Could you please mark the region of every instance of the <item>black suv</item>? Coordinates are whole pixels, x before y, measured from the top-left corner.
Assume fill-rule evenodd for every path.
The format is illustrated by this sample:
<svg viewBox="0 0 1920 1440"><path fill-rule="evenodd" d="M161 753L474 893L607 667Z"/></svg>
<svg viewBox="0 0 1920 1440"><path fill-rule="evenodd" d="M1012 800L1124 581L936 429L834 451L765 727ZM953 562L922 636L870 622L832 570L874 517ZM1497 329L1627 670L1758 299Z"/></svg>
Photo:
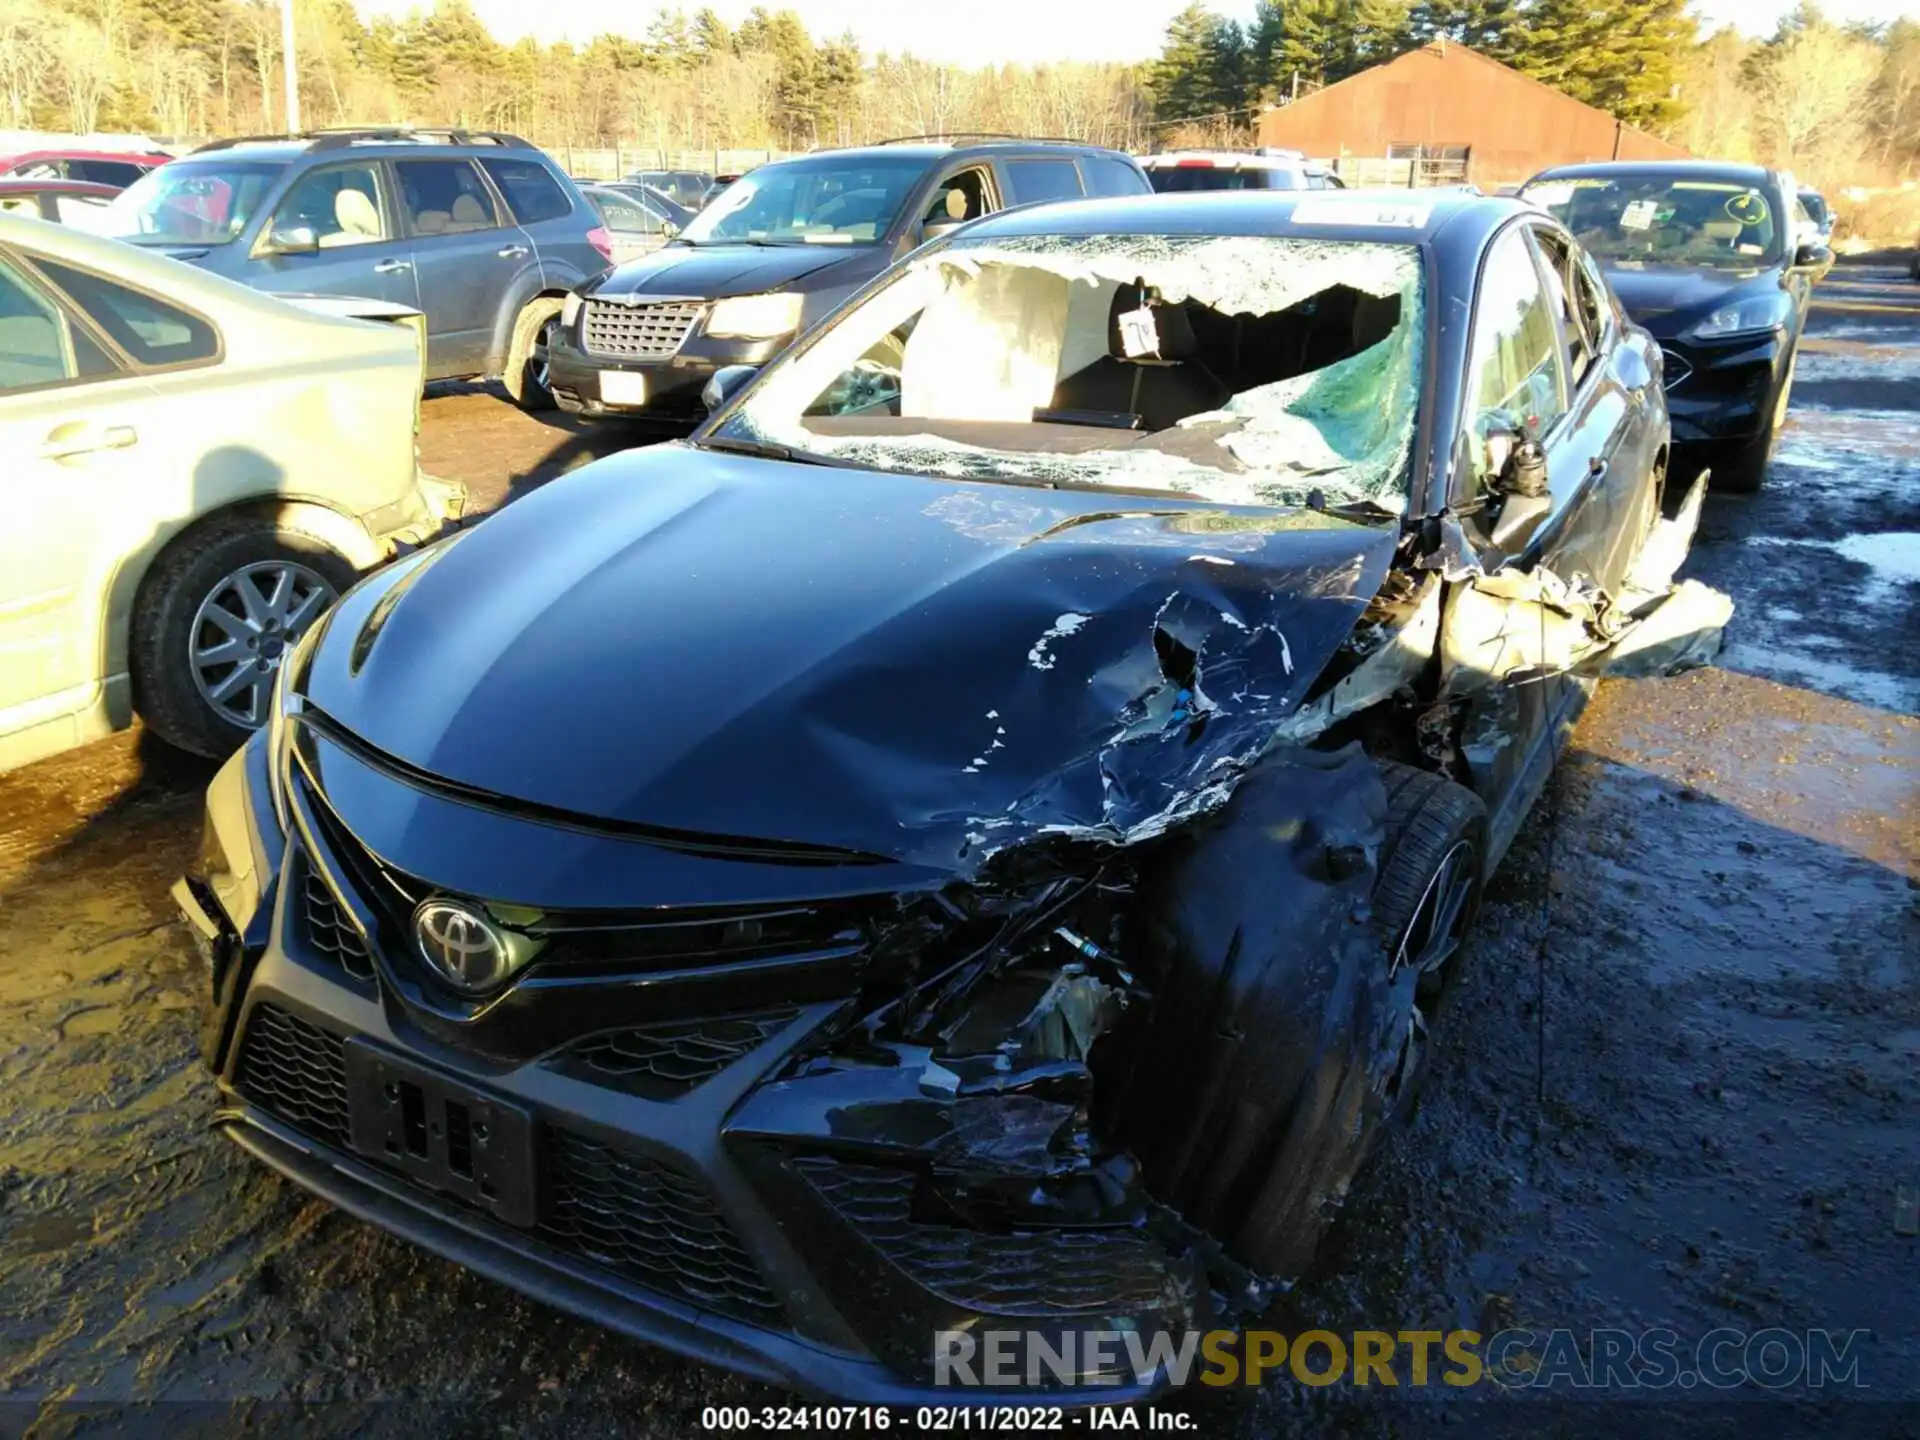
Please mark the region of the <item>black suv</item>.
<svg viewBox="0 0 1920 1440"><path fill-rule="evenodd" d="M704 385L720 368L764 364L804 328L926 239L988 213L1036 202L1152 193L1146 175L1129 155L1089 145L1026 140L986 140L964 144L914 139L824 152L758 166L715 199L667 247L587 282L570 295L550 351L552 392L561 409L594 417L627 415L690 423L704 416Z"/></svg>

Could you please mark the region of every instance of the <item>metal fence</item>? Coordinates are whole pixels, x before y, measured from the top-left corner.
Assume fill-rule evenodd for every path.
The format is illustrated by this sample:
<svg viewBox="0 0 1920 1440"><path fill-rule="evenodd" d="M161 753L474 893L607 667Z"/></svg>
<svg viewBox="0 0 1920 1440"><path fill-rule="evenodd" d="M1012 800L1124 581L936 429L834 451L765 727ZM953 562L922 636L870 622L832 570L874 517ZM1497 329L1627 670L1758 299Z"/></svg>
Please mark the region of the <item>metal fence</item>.
<svg viewBox="0 0 1920 1440"><path fill-rule="evenodd" d="M645 170L668 170L691 171L713 175L740 174L770 160L782 158L790 152L768 149L675 150L636 146L588 147L563 144L542 147L572 176L591 179L610 179Z"/></svg>

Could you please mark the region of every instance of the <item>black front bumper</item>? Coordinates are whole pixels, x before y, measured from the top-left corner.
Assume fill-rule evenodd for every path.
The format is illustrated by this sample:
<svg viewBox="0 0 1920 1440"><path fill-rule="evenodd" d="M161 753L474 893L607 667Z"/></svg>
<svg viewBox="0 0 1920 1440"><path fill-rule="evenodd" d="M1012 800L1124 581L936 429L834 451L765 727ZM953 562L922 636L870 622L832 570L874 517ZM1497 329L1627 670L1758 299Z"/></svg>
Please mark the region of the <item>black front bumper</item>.
<svg viewBox="0 0 1920 1440"><path fill-rule="evenodd" d="M694 331L673 354L659 358L637 359L586 352L580 344L580 321L561 332L549 352L550 386L561 409L590 418L625 418L655 420L673 424L697 424L707 414L700 396L707 381L721 368L737 365L762 366L788 344L790 337L766 340L716 339ZM634 373L646 376L647 398L643 405L611 403L602 397L602 372Z"/></svg>
<svg viewBox="0 0 1920 1440"><path fill-rule="evenodd" d="M577 1043L517 1063L460 1049L419 1023L306 851L310 829L283 846L266 789L265 741L257 737L226 765L211 790L204 871L175 890L210 963L213 1000L202 1040L223 1096L217 1127L267 1164L347 1211L557 1307L684 1355L764 1380L857 1403L1128 1402L1157 1391L1124 1368L1070 1385L983 1389L936 1386L932 1358L937 1334L986 1326L1057 1334L1173 1328L1164 1299L1186 1286L1188 1326L1206 1304L1179 1258L1138 1236L996 1235L922 1223L909 1212L912 1178L891 1167L778 1144L790 1083L768 1087L764 1078L840 1008L836 1001L797 1003L744 1031L680 1021L664 1047L625 1045L613 1061L584 1059ZM442 1182L450 1151L437 1119L420 1161L370 1143L360 1078L349 1077L348 1051L366 1047L483 1113L496 1104L530 1118L532 1212ZM803 1107L796 1134L848 1111Z"/></svg>
<svg viewBox="0 0 1920 1440"><path fill-rule="evenodd" d="M1778 331L1721 342L1708 342L1667 339L1659 341L1665 365L1664 380L1673 440L1677 445L1748 441L1764 433L1770 424L1779 385L1784 382L1793 349L1786 331Z"/></svg>

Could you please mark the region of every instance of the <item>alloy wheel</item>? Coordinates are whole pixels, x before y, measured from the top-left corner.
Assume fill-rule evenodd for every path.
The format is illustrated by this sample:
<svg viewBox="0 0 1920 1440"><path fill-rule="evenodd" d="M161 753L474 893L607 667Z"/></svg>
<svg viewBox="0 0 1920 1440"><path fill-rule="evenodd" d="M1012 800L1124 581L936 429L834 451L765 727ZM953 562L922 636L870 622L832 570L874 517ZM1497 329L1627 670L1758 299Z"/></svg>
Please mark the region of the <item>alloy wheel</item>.
<svg viewBox="0 0 1920 1440"><path fill-rule="evenodd" d="M313 570L293 561L256 562L234 571L217 583L199 605L189 632L189 666L198 692L223 719L245 728L255 728L265 720L272 687L283 656L337 596L332 584Z"/></svg>
<svg viewBox="0 0 1920 1440"><path fill-rule="evenodd" d="M550 380L551 349L559 334L560 322L557 316L543 323L535 334L531 348L530 371L533 382L541 391L550 391Z"/></svg>

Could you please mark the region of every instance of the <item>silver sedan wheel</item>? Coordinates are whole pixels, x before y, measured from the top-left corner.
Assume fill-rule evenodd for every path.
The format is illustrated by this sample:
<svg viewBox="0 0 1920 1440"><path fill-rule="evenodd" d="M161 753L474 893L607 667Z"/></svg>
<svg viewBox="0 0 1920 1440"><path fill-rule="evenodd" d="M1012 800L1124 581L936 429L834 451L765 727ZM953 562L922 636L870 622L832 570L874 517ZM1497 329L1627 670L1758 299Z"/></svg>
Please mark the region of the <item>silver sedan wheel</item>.
<svg viewBox="0 0 1920 1440"><path fill-rule="evenodd" d="M263 724L282 656L338 596L332 585L314 570L291 561L265 561L244 566L218 582L197 608L189 635L189 664L198 692L222 718L247 729Z"/></svg>

